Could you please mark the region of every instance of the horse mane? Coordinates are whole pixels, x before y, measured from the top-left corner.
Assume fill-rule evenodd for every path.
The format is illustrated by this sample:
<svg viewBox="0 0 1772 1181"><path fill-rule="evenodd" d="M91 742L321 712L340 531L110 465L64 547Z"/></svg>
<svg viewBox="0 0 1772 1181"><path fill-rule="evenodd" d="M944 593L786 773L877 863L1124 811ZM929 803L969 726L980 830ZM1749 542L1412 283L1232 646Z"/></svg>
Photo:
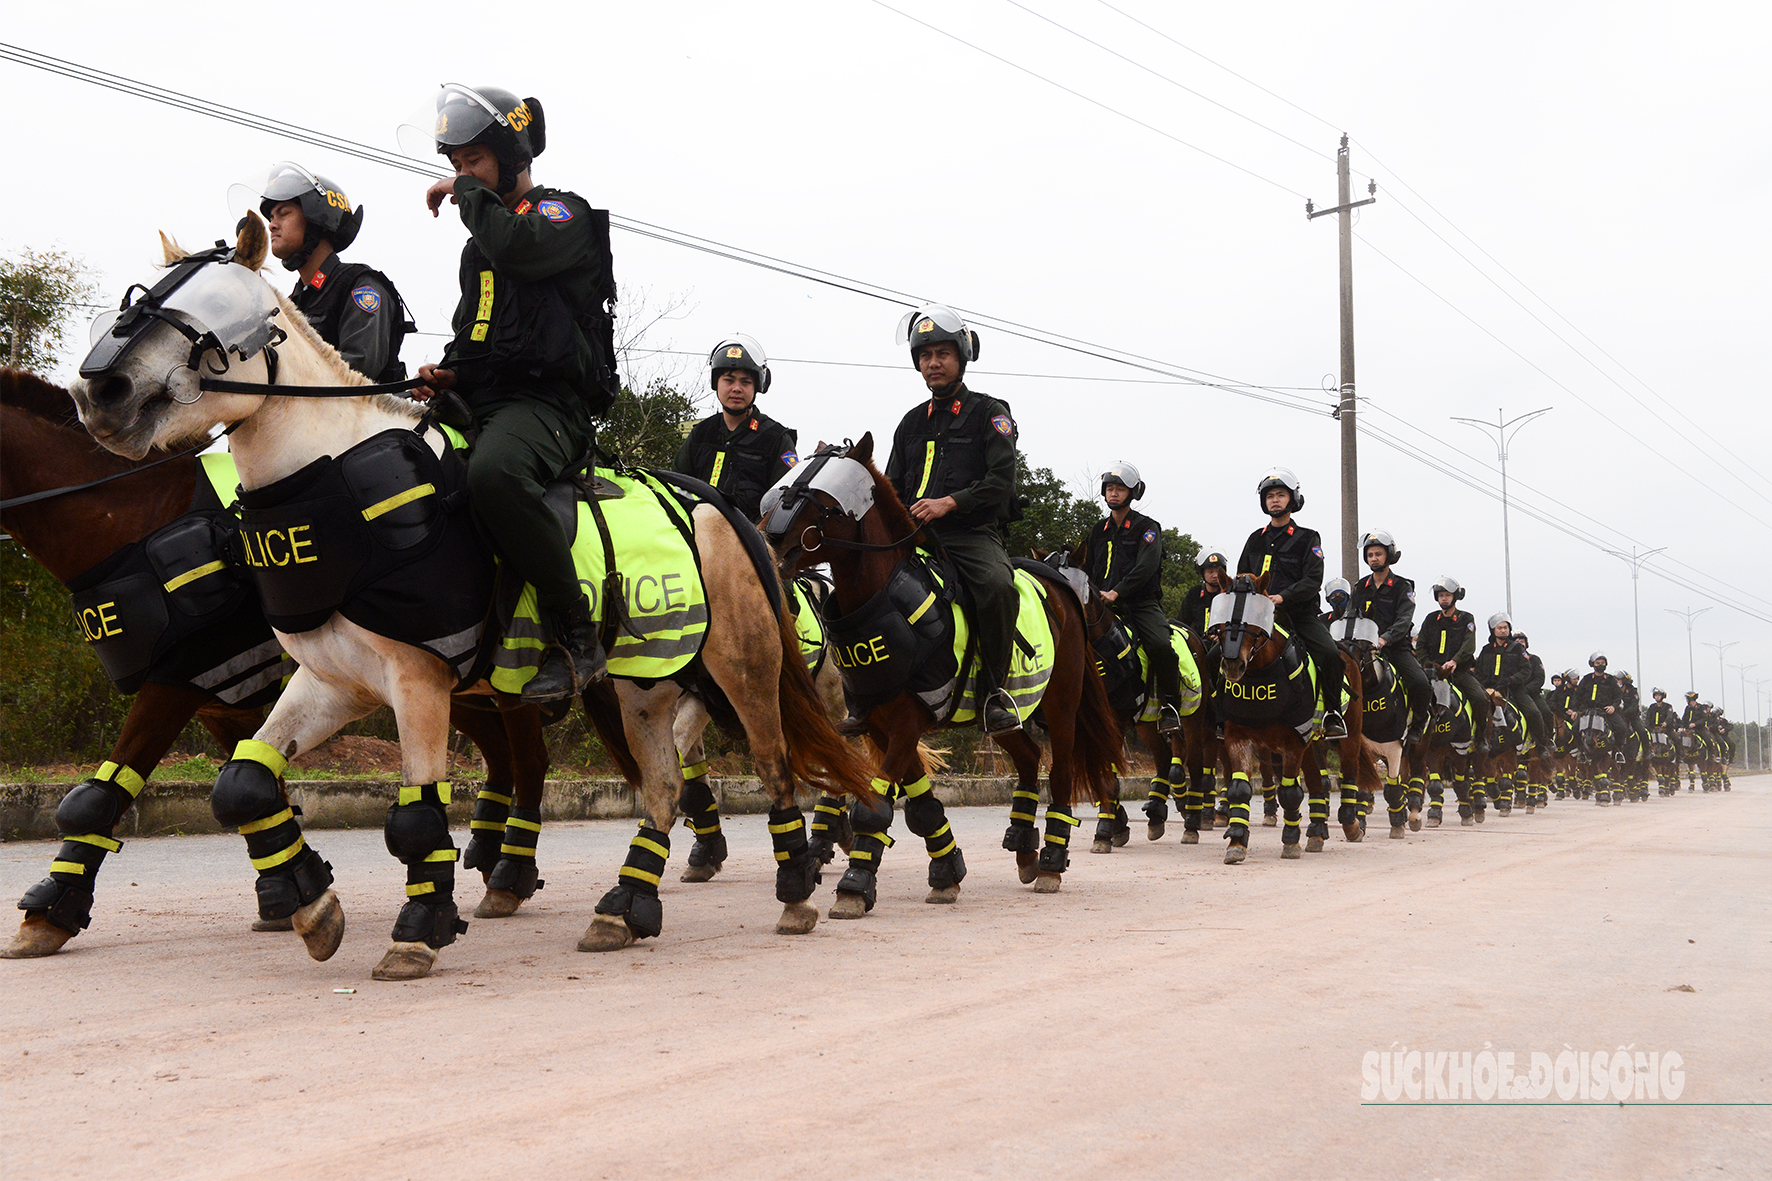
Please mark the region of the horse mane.
<svg viewBox="0 0 1772 1181"><path fill-rule="evenodd" d="M34 374L21 369L5 368L0 370L0 402L28 412L57 426L76 431L83 431L74 402L66 390L49 382Z"/></svg>
<svg viewBox="0 0 1772 1181"><path fill-rule="evenodd" d="M367 377L350 367L335 347L323 339L301 311L282 292L275 292L289 336L298 338L311 347L319 360L329 371L338 386L373 385ZM384 393L370 395L378 408L416 421L424 416L425 406L412 400Z"/></svg>

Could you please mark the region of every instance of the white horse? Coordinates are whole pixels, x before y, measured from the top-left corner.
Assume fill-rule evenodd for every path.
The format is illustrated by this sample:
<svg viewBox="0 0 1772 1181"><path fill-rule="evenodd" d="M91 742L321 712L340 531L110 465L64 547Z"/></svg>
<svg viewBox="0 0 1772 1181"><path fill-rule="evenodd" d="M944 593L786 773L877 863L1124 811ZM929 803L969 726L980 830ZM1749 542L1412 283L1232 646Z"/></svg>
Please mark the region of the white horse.
<svg viewBox="0 0 1772 1181"><path fill-rule="evenodd" d="M106 448L133 460L201 438L219 424L231 427L230 447L245 491L261 488L391 428L414 428L423 408L386 394L318 400L272 393L276 387L366 385L283 298L266 286L234 304L274 301L288 339L277 344L274 374L263 349L242 360L201 333L215 326L184 310L170 310L150 321L106 374L77 384L72 391L87 429ZM761 778L774 800L771 829L778 857L777 895L785 904L778 932L805 933L816 923L817 910L804 901L817 879L794 794L795 775L842 794L870 795L871 770L826 720L799 656L790 624L777 616L736 532L716 510L702 505L692 515L710 615L701 660L745 725ZM277 636L300 666L255 740L259 763L273 767L319 744L348 722L385 703L394 711L400 737L405 785L432 785L446 780L452 669L429 652L372 633L336 613L314 630ZM681 691L672 680L646 687L620 680L615 695L653 830L668 835L682 778L671 731ZM336 950L345 927L343 911L330 885L291 916L312 957L323 960ZM656 892L647 924L623 905L595 916L579 945L581 950L613 950L657 931ZM372 974L378 979L410 979L425 976L453 934L439 940L395 940ZM255 283L269 243L262 221L249 215L231 261L207 265L245 268ZM205 391L200 377L225 370L229 381L266 385L266 394ZM210 308L211 320L253 316L251 307ZM189 256L162 236L167 266ZM630 872L598 907L603 912L634 877ZM453 859L446 831L432 860ZM425 437L439 454L444 442L432 431Z"/></svg>

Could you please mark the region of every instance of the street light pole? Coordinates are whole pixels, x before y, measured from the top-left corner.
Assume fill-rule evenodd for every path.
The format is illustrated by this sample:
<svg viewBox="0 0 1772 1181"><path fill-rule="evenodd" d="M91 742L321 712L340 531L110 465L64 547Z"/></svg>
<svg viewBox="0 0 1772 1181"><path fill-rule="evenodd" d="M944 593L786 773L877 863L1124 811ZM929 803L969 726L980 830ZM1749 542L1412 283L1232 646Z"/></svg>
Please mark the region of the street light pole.
<svg viewBox="0 0 1772 1181"><path fill-rule="evenodd" d="M1743 744L1744 769L1752 769L1745 761L1748 755L1747 730L1747 715L1751 714L1752 710L1747 703L1745 688L1745 671L1758 665L1754 663L1747 664L1733 664L1729 666L1737 669L1741 694L1742 709L1744 714L1741 724L1743 732Z"/></svg>
<svg viewBox="0 0 1772 1181"><path fill-rule="evenodd" d="M1689 609L1685 611L1678 611L1671 609L1663 609L1680 617L1685 621L1688 631L1689 675L1689 689L1696 690L1693 654L1692 627L1696 616L1704 613L1711 608Z"/></svg>
<svg viewBox="0 0 1772 1181"><path fill-rule="evenodd" d="M1508 513L1507 459L1509 440L1528 422L1549 411L1552 407L1546 407L1516 417L1510 420L1504 420L1502 411L1499 407L1496 422L1455 416L1451 420L1484 430L1493 431L1500 465L1504 534L1504 567L1507 610L1510 616L1513 610L1511 595L1511 548Z"/></svg>
<svg viewBox="0 0 1772 1181"><path fill-rule="evenodd" d="M1649 557L1664 551L1666 547L1661 547L1639 554L1634 544L1631 553L1627 555L1620 551L1610 549L1603 551L1627 562L1630 566L1633 585L1633 621L1636 647L1635 656L1636 676L1640 684L1648 684L1649 680L1641 664L1640 631L1640 618L1638 592L1638 582L1641 566Z"/></svg>
<svg viewBox="0 0 1772 1181"><path fill-rule="evenodd" d="M1740 641L1716 642L1705 642L1710 646L1717 649L1719 660L1719 712L1726 712L1726 684L1724 668L1724 655L1729 648L1737 645Z"/></svg>

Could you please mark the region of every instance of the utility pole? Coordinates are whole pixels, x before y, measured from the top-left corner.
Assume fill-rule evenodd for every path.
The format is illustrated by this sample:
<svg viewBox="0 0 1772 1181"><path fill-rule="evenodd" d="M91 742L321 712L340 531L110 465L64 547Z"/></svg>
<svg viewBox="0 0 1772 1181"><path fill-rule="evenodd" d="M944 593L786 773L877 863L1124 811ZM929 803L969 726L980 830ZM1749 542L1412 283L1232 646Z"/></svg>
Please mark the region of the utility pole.
<svg viewBox="0 0 1772 1181"><path fill-rule="evenodd" d="M1678 611L1671 609L1663 609L1680 617L1685 621L1688 633L1689 673L1689 690L1696 690L1696 685L1693 658L1693 648L1692 633L1693 621L1697 616L1706 612L1711 608L1689 609L1685 611Z"/></svg>
<svg viewBox="0 0 1772 1181"><path fill-rule="evenodd" d="M1351 584L1358 582L1361 564L1358 549L1358 475L1355 409L1355 377L1352 270L1352 209L1375 202L1376 181L1369 182L1367 200L1351 201L1348 135L1342 135L1337 156L1338 206L1315 211L1313 201L1306 200L1307 221L1331 214L1339 214L1339 259L1341 383L1337 414L1340 424L1342 472L1341 538L1342 574Z"/></svg>
<svg viewBox="0 0 1772 1181"><path fill-rule="evenodd" d="M1492 423L1485 420L1452 416L1452 420L1487 431L1494 431L1500 466L1504 533L1504 570L1506 585L1506 606L1510 617L1513 610L1511 594L1511 542L1508 514L1507 460L1509 443L1520 428L1552 408L1546 407L1522 415L1510 420L1504 420L1502 408L1498 408L1497 420Z"/></svg>
<svg viewBox="0 0 1772 1181"><path fill-rule="evenodd" d="M1662 547L1638 554L1634 545L1629 556L1620 551L1610 549L1603 551L1627 562L1630 566L1633 585L1633 620L1635 635L1635 666L1638 683L1646 685L1650 682L1641 664L1640 631L1640 616L1638 604L1638 580L1641 566L1649 557L1664 551L1666 547Z"/></svg>
<svg viewBox="0 0 1772 1181"><path fill-rule="evenodd" d="M1710 646L1717 649L1719 661L1719 712L1726 712L1726 683L1724 669L1724 655L1728 648L1735 646L1741 641L1734 641L1720 642L1705 642Z"/></svg>

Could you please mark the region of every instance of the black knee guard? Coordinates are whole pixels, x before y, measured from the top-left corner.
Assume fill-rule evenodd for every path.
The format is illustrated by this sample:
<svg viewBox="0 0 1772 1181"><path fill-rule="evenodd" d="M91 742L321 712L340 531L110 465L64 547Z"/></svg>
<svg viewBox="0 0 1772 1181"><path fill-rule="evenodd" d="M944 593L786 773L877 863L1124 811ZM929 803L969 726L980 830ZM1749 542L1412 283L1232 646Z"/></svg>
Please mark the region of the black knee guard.
<svg viewBox="0 0 1772 1181"><path fill-rule="evenodd" d="M618 885L605 894L595 907L595 913L621 916L637 938L655 937L662 931L662 906L658 896L658 888L669 854L669 836L642 821L638 832L631 840L627 858L619 873Z"/></svg>
<svg viewBox="0 0 1772 1181"><path fill-rule="evenodd" d="M1068 848L1071 832L1079 823L1067 807L1059 805L1049 805L1046 811L1046 830L1038 861L1038 869L1042 872L1063 874L1069 867Z"/></svg>
<svg viewBox="0 0 1772 1181"><path fill-rule="evenodd" d="M249 858L258 875L255 885L260 918L266 921L290 917L302 906L317 900L332 883L331 867L305 842L298 820L299 810L285 801L277 781L287 762L274 748L255 740L245 740L238 745L233 758L223 767L212 790L212 812L219 823L236 828L245 839Z"/></svg>
<svg viewBox="0 0 1772 1181"><path fill-rule="evenodd" d="M400 787L396 804L390 807L384 826L384 840L389 852L407 866L407 901L397 917L391 937L396 942L420 942L436 950L451 944L469 925L459 919L453 895L457 851L449 835L445 807L450 801L450 785L446 780L433 783Z"/></svg>
<svg viewBox="0 0 1772 1181"><path fill-rule="evenodd" d="M211 801L212 813L217 822L228 828L237 828L273 814L284 806L283 797L278 781L287 765L286 759L271 746L255 740L245 740L238 744L232 759L222 767L212 788Z"/></svg>
<svg viewBox="0 0 1772 1181"><path fill-rule="evenodd" d="M499 848L504 842L506 821L512 805L512 796L502 787L496 787L490 783L479 791L470 825L470 839L462 858L462 867L490 873L495 869L500 858Z"/></svg>
<svg viewBox="0 0 1772 1181"><path fill-rule="evenodd" d="M145 785L144 780L130 768L106 760L93 776L74 786L61 800L55 815L58 832L65 836L92 833L109 835Z"/></svg>
<svg viewBox="0 0 1772 1181"><path fill-rule="evenodd" d="M509 811L499 849L499 858L487 878L487 888L511 893L521 899L527 899L545 886L545 881L539 878L536 856L536 848L541 827L540 809L526 809L513 807Z"/></svg>
<svg viewBox="0 0 1772 1181"><path fill-rule="evenodd" d="M776 894L778 901L788 904L805 901L822 879L818 860L812 854L807 836L804 815L797 806L770 809L768 819L772 846L777 865Z"/></svg>
<svg viewBox="0 0 1772 1181"><path fill-rule="evenodd" d="M1227 828L1227 839L1233 835L1240 833L1243 840L1247 840L1250 817L1250 803L1254 793L1248 776L1241 772L1233 772L1227 785L1226 796L1229 824Z"/></svg>

